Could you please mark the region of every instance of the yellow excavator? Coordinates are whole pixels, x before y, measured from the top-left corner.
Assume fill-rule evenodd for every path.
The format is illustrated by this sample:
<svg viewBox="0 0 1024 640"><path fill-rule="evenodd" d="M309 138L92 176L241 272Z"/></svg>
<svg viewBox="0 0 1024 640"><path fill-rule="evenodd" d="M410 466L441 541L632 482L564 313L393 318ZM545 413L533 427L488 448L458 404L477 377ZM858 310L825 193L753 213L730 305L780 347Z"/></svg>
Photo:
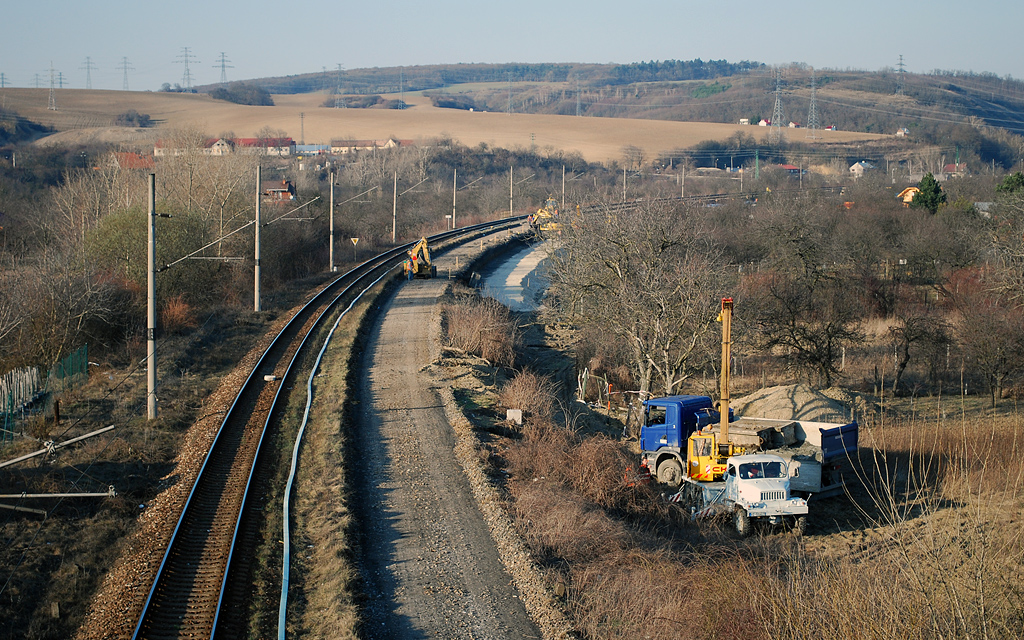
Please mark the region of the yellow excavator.
<svg viewBox="0 0 1024 640"><path fill-rule="evenodd" d="M413 277L428 278L436 277L436 265L432 264L427 240L424 236L418 242L409 252L409 257L407 271L411 271Z"/></svg>
<svg viewBox="0 0 1024 640"><path fill-rule="evenodd" d="M558 202L554 196L549 196L546 201L544 206L539 209L533 216L531 220L531 225L533 229L541 233L556 233L560 232L562 228L562 224L559 219Z"/></svg>

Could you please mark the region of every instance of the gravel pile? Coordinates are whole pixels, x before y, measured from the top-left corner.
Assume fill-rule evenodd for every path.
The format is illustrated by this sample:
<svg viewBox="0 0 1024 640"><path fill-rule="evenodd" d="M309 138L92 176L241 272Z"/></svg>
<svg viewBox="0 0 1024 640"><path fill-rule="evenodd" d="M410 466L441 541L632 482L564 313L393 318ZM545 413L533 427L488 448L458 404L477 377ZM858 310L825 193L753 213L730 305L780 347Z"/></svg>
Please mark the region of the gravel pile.
<svg viewBox="0 0 1024 640"><path fill-rule="evenodd" d="M800 384L768 387L741 398L730 401L730 406L737 416L755 417L786 420L790 419L820 422L843 422L849 419L850 409L842 402L802 383Z"/></svg>

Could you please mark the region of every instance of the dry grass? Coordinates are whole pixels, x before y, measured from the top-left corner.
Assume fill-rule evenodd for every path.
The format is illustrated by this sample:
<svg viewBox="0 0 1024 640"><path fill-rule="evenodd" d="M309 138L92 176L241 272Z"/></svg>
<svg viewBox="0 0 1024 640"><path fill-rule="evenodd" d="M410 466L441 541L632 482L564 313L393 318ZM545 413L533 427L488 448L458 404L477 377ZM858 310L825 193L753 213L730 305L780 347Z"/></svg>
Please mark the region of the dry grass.
<svg viewBox="0 0 1024 640"><path fill-rule="evenodd" d="M911 414L897 419L882 413L862 433L861 477L854 501L867 525L861 529L797 538L790 534L765 535L741 542L715 525L696 525L646 487L630 487L623 480L623 470L635 460L618 442L601 435L584 438L555 424L529 421L521 439L502 452L509 475L509 493L526 543L568 586L565 603L578 631L591 638L659 637L684 634L699 638L825 637L830 638L1018 638L1024 631L1024 497L1024 464L1021 421L1015 413L970 421L950 408L929 418ZM828 513L831 503L818 503L819 513Z"/></svg>
<svg viewBox="0 0 1024 640"><path fill-rule="evenodd" d="M708 539L699 528L680 517L681 511L659 499L653 487L629 486L624 475L634 458L617 442L601 435L582 439L555 424L530 422L525 426L523 437L504 452L510 474L509 491L522 534L535 555L561 577L550 581L568 584L565 605L578 631L591 638L668 637L682 635L698 638L766 638L755 610L756 602L746 589L759 586L766 576L756 543L747 550L738 549L715 532ZM686 552L703 544L702 556Z"/></svg>
<svg viewBox="0 0 1024 640"><path fill-rule="evenodd" d="M215 100L206 95L151 92L98 91L66 89L59 94L57 111L48 110L48 89L4 89L7 107L32 120L62 131L74 130L76 142L90 128L112 128L111 134L126 131L111 127L116 116L132 108L150 116L168 130L198 123L212 135L231 130L240 136L254 136L264 125L277 129L298 140L302 124L306 142L328 143L332 138L380 139L391 135L401 139L423 140L447 136L471 147L481 143L504 148L549 148L580 153L590 162L621 160L623 146L632 145L642 149L649 158L710 139L725 139L739 131L760 136L765 129L730 124L678 122L613 118L582 118L566 116L472 112L431 107L428 100L417 100L412 109L398 110L320 108L324 94L276 95L274 107L243 106ZM839 131L827 133L827 143L878 139L890 136Z"/></svg>
<svg viewBox="0 0 1024 640"><path fill-rule="evenodd" d="M772 590L762 594L766 628L785 636L847 638L1019 638L1024 630L1024 549L1021 526L1024 516L1024 461L1020 456L1021 429L1018 415L969 420L962 415L952 420L911 416L872 428L862 439L862 479L869 498L861 505L869 527L860 534L864 542L851 549L815 542L817 553L782 557L773 574Z"/></svg>

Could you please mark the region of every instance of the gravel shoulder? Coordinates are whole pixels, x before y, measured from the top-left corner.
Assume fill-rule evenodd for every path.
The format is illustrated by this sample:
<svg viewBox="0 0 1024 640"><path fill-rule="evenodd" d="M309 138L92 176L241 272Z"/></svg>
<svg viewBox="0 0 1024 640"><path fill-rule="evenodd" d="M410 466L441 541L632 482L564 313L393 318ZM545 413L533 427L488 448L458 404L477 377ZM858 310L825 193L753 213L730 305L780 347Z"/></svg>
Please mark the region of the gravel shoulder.
<svg viewBox="0 0 1024 640"><path fill-rule="evenodd" d="M361 566L364 594L364 637L415 638L440 637L502 638L542 636L528 615L521 594L503 565L490 531L475 500L472 488L455 453L457 438L448 421L436 381L424 371L436 355L437 301L446 287L444 278L406 282L384 304L388 308L372 331L364 357L361 420L355 439L355 484L362 555ZM439 273L446 273L459 253L463 265L471 249L457 249L436 260Z"/></svg>

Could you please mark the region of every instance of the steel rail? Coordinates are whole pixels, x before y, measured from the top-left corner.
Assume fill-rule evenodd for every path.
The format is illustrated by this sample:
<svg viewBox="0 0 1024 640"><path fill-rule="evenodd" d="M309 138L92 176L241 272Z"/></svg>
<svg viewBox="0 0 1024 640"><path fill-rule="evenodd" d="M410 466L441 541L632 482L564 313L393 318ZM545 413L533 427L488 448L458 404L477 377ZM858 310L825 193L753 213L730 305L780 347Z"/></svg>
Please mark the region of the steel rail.
<svg viewBox="0 0 1024 640"><path fill-rule="evenodd" d="M252 497L253 474L282 389L287 387L287 376L302 353L306 339L318 330L337 304L355 287L372 275L393 269L414 243L410 242L379 254L339 276L313 297L288 321L262 355L246 379L223 419L193 484L156 572L133 634L133 638L213 637L217 630L242 518ZM282 366L288 354L281 352L298 342L301 333L301 342L288 360L286 373L273 382L279 382L255 443L246 443L244 468L235 470L235 476L246 474L240 498L228 495L232 468L223 458L235 459L241 449L248 423L259 412L256 405L267 385L263 378L270 364L274 369ZM435 243L514 225L524 220L521 216L464 227L430 236L428 240ZM204 553L212 530L231 528L230 543L220 542L221 549ZM216 525L216 511L225 497L238 501L226 507L234 523ZM211 582L217 582L215 604L212 593Z"/></svg>

